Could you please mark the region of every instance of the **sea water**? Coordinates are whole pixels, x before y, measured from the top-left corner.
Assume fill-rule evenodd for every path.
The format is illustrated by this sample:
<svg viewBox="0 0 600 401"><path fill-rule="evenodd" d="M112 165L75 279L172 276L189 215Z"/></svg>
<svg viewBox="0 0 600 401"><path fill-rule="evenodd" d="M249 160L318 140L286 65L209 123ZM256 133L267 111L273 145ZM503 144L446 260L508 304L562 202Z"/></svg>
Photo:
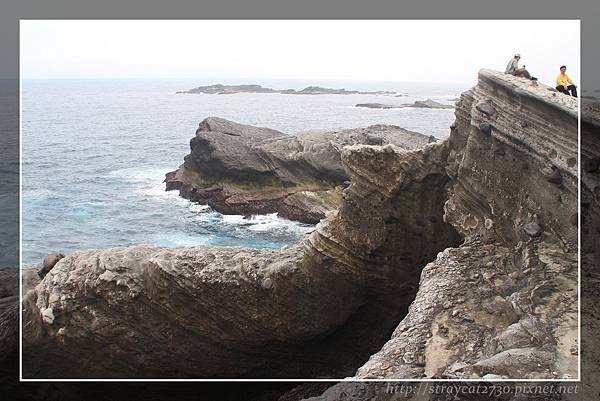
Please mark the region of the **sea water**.
<svg viewBox="0 0 600 401"><path fill-rule="evenodd" d="M189 142L203 118L215 116L241 123L272 128L293 135L308 129L336 129L364 127L374 124L392 124L439 138L447 137L454 115L454 110L408 108L383 110L354 107L358 103L402 104L428 99L451 104L467 86L455 84L338 81L185 79L100 79L96 80L23 80L22 88L22 264L38 264L48 252L59 251L67 254L77 250L123 246L142 243L171 247L202 244L264 248L278 248L297 242L315 226L289 221L272 214L246 219L241 216L227 216L179 197L177 191L164 192L164 174L178 167L189 152ZM216 83L231 84L254 83L277 89L300 89L309 85L367 91L394 90L406 95L401 97L386 95L320 95L236 94L226 95L176 94L177 91Z"/></svg>

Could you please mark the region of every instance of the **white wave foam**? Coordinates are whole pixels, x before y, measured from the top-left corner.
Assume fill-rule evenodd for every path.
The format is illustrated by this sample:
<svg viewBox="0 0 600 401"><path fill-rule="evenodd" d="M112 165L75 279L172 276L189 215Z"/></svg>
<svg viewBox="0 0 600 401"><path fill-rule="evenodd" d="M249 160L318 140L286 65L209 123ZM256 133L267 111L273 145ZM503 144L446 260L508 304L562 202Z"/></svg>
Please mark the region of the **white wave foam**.
<svg viewBox="0 0 600 401"><path fill-rule="evenodd" d="M188 208L189 211L196 213L203 213L211 210L211 208L209 205L195 204L191 204Z"/></svg>
<svg viewBox="0 0 600 401"><path fill-rule="evenodd" d="M280 218L276 212L271 214L261 215L256 215L249 218L239 215L222 215L222 222L229 225L234 225L240 227L244 227L249 231L266 233L271 232L283 231L293 233L305 233L311 231L314 227L312 226Z"/></svg>
<svg viewBox="0 0 600 401"><path fill-rule="evenodd" d="M212 235L202 237L198 236L192 236L181 233L166 233L168 234L155 238L153 243L159 246L172 247L191 246L200 245L205 245L210 244L213 237Z"/></svg>

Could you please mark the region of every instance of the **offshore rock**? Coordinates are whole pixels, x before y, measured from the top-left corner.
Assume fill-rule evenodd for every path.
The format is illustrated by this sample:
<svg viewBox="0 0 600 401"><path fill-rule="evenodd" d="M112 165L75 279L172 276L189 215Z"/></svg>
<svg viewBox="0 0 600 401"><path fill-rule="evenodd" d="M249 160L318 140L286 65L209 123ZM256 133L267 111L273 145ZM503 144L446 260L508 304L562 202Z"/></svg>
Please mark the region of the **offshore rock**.
<svg viewBox="0 0 600 401"><path fill-rule="evenodd" d="M209 117L203 121L190 143L191 153L185 157L184 164L176 171L168 173L165 180L167 190L179 190L180 195L193 201L210 205L215 210L225 214L264 214L278 212L280 216L290 219L315 224L340 205L343 186L348 176L341 163L341 150L344 146L358 144L386 145L395 144L405 149L415 149L428 143L429 137L394 126L377 125L366 128L337 131L312 131L301 133L293 137L274 130L239 124L219 118Z"/></svg>

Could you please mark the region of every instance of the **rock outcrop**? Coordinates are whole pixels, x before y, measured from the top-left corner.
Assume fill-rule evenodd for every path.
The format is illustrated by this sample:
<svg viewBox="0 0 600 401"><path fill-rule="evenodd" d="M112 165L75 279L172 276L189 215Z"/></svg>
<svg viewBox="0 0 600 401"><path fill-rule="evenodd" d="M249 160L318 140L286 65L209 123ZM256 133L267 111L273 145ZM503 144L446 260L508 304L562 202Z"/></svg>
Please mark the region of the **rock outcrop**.
<svg viewBox="0 0 600 401"><path fill-rule="evenodd" d="M487 70L481 70L477 87L464 93L457 105L456 118L447 144L449 150L445 169L452 184L443 217L466 238L461 247L445 250L423 270L418 294L407 315L394 332L390 341L357 372L357 378L420 378L424 377L477 378L492 375L507 378L574 378L578 376L577 365L577 279L577 102L574 98L558 97L543 86L532 86L524 80ZM552 183L548 178L555 169L563 178L560 184ZM526 228L531 222L544 229L533 236Z"/></svg>
<svg viewBox="0 0 600 401"><path fill-rule="evenodd" d="M458 244L459 238L455 231L442 220L446 178L443 162L430 164L428 160L442 160L446 147L433 144L412 152L393 145L364 147L368 154L346 146L341 156L354 184L345 192L343 207L317 226L317 230L298 245L280 251L209 247L176 248L172 249L143 246L105 250L77 252L60 260L35 289L27 293L24 308L24 372L28 377L302 377L337 377L349 375L383 343L405 311L416 290L420 268L442 249ZM365 197L370 201L370 214L365 215L363 206ZM406 154L407 160L399 161L398 153Z"/></svg>
<svg viewBox="0 0 600 401"><path fill-rule="evenodd" d="M454 106L434 101L430 99L423 101L416 101L411 104L402 104L396 105L392 104L372 103L360 103L355 105L355 107L360 107L378 109L383 109L406 108L419 108L442 109L453 109Z"/></svg>
<svg viewBox="0 0 600 401"><path fill-rule="evenodd" d="M461 96L449 139L416 149L405 149L395 144L349 145L340 149L341 162L350 179L338 209L330 212L300 244L279 251L213 247L163 248L146 246L77 252L60 260L41 282L24 296L24 377L288 377L425 378L521 378L536 379L577 377L577 101L522 79L489 70L481 70L478 85ZM293 166L304 158L270 157L266 159L287 168L270 170L254 155L285 154L278 149L293 149L297 156L309 150L275 132L261 130L248 133L258 144L245 157L263 186L275 182L302 182ZM222 124L218 130L201 129L192 143L193 164L212 160L193 145L214 136L215 149L224 149L225 137L240 138L239 127L211 118L205 124ZM186 164L176 173L182 189L189 174ZM221 179L228 168L215 167L209 179ZM588 222L596 220L597 206L589 206ZM251 176L231 165L239 180ZM335 178L335 169L330 169L325 181ZM221 157L223 167L231 160Z"/></svg>
<svg viewBox="0 0 600 401"><path fill-rule="evenodd" d="M178 91L177 94L225 94L248 93L273 93L301 95L315 95L332 94L347 95L356 94L379 95L395 95L396 91L367 91L347 90L343 88L339 89L327 88L316 86L309 86L301 90L288 89L278 90L263 87L255 84L237 85L230 85L214 84L216 85L202 86L185 91Z"/></svg>
<svg viewBox="0 0 600 401"><path fill-rule="evenodd" d="M341 149L345 146L357 144L369 144L376 145L395 144L405 149L416 149L431 141L430 137L394 126L378 125L366 128L335 131L312 131L301 133L293 137L274 130L239 124L219 118L211 117L201 122L195 137L190 141L191 153L185 157L185 162L177 171L166 174L166 190L179 190L182 196L196 202L201 202L224 214L262 214L278 212L280 216L302 222L315 224L325 217L326 212L338 209L342 198L341 193L349 178L341 163Z"/></svg>

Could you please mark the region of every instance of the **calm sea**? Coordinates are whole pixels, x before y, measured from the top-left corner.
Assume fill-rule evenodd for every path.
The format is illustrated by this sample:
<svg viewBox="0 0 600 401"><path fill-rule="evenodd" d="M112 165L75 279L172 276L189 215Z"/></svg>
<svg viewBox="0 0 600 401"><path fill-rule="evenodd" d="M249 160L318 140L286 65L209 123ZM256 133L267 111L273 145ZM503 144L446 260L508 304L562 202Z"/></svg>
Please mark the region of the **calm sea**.
<svg viewBox="0 0 600 401"><path fill-rule="evenodd" d="M200 244L276 248L295 242L315 227L284 220L275 215L259 216L250 220L237 216L223 216L206 206L194 204L178 197L177 192L164 192L164 174L178 167L189 150L189 142L201 120L209 116L216 116L242 123L273 128L292 135L307 129L332 129L362 127L374 124L393 124L440 138L447 137L454 110L404 109L379 110L353 107L357 103L373 102L399 104L430 98L442 102L451 102L467 87L463 85L380 82L228 80L182 79L160 80L130 79L126 80L23 80L22 85L22 259L24 264L40 263L45 254L54 251L68 253L83 249L112 247L143 243L170 247ZM360 95L323 95L313 96L270 94L203 95L175 94L176 91L216 83L256 83L277 89L288 88L300 89L309 85L362 90L394 90L409 95L405 97Z"/></svg>

